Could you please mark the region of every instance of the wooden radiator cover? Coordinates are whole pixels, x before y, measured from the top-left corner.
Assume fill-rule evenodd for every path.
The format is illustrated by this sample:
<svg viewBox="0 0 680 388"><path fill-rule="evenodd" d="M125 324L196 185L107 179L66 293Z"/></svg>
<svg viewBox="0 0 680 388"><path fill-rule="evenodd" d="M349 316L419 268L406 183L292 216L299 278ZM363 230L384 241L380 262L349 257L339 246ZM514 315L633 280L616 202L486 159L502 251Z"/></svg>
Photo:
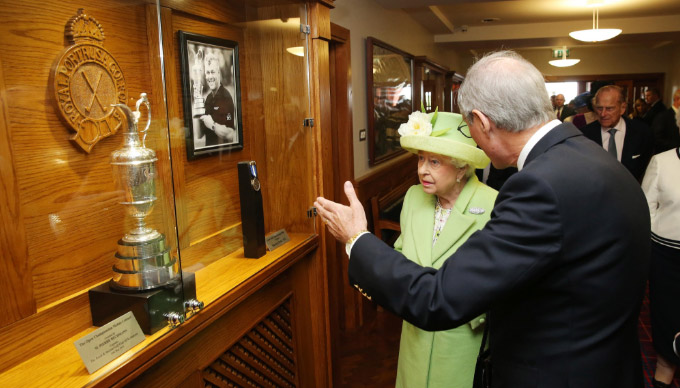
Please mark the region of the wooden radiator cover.
<svg viewBox="0 0 680 388"><path fill-rule="evenodd" d="M205 387L297 387L297 372L290 307L292 299L288 298L281 303L273 312L257 323L230 348L216 359L202 371L202 377Z"/></svg>

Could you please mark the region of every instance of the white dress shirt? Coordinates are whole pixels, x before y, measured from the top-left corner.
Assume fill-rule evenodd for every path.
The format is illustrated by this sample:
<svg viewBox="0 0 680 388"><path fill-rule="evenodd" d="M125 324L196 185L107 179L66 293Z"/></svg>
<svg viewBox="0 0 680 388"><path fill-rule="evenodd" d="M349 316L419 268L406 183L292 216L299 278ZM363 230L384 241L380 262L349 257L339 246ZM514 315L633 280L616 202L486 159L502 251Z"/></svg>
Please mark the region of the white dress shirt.
<svg viewBox="0 0 680 388"><path fill-rule="evenodd" d="M613 128L617 129L615 135L615 139L617 151L617 160L621 162L622 154L622 149L624 144L625 134L626 128L625 121L622 117L617 124ZM603 148L608 151L610 134L608 131L612 128L601 127L602 143Z"/></svg>

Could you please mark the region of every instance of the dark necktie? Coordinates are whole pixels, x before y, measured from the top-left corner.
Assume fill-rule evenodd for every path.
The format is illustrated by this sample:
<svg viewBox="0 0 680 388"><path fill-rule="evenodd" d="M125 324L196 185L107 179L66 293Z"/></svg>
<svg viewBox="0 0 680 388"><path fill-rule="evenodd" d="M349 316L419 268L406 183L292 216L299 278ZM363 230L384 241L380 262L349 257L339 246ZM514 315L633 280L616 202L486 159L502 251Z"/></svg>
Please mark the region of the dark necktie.
<svg viewBox="0 0 680 388"><path fill-rule="evenodd" d="M616 144L615 139L615 134L617 130L617 129L613 128L608 131L610 135L608 146L608 151L614 158L618 159Z"/></svg>

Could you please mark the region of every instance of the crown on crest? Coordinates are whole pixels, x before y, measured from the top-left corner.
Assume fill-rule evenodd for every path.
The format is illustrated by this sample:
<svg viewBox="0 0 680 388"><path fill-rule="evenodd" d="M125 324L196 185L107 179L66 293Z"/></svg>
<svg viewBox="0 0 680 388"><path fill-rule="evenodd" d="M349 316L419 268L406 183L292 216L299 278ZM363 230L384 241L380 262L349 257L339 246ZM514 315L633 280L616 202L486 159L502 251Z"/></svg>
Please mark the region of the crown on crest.
<svg viewBox="0 0 680 388"><path fill-rule="evenodd" d="M95 43L101 44L105 38L103 28L97 20L85 14L83 9L81 7L76 16L72 17L67 24L66 33L67 38L72 42L77 43L80 41L95 41Z"/></svg>

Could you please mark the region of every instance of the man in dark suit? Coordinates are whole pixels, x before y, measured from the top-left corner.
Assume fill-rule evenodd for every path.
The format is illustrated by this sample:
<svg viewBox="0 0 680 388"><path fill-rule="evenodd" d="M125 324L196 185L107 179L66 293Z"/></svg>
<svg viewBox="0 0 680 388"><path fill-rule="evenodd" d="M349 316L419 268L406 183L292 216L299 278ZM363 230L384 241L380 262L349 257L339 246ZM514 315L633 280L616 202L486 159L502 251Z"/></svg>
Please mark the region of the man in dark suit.
<svg viewBox="0 0 680 388"><path fill-rule="evenodd" d="M490 220L483 229L475 233L437 270L416 265L367 232L364 212L349 182L344 185L351 206L345 206L320 198L314 203L332 235L348 244L350 282L366 296L412 323L427 330L447 329L464 323L481 313L488 311L493 387L587 388L606 387L629 388L642 386L641 358L637 334L637 320L648 271L650 219L645 198L637 182L619 163L570 124L555 121L542 76L535 67L514 52L497 52L484 57L470 68L459 91L459 105L475 141L488 155L497 169L516 165L519 171L510 177L501 188ZM518 90L528 98L517 99Z"/></svg>
<svg viewBox="0 0 680 388"><path fill-rule="evenodd" d="M666 107L661 100L660 93L658 89L654 88L648 88L645 92L645 100L650 107L643 117L643 120L651 127L653 123L656 116L660 113L666 110Z"/></svg>
<svg viewBox="0 0 680 388"><path fill-rule="evenodd" d="M625 118L624 114L627 107L622 88L615 85L608 85L599 89L593 99L593 106L597 115L597 121L590 123L582 129L584 135L603 147L627 168L640 183L653 153L653 141L650 129L642 122Z"/></svg>
<svg viewBox="0 0 680 388"><path fill-rule="evenodd" d="M652 125L652 131L654 142L654 155L680 146L680 129L678 125L677 113L680 108L680 89L675 91L673 98L673 104L670 108L660 113L656 116Z"/></svg>
<svg viewBox="0 0 680 388"><path fill-rule="evenodd" d="M558 94L555 99L555 110L554 108L556 118L563 122L566 118L576 114L575 110L564 104L565 102L565 98L563 94Z"/></svg>

